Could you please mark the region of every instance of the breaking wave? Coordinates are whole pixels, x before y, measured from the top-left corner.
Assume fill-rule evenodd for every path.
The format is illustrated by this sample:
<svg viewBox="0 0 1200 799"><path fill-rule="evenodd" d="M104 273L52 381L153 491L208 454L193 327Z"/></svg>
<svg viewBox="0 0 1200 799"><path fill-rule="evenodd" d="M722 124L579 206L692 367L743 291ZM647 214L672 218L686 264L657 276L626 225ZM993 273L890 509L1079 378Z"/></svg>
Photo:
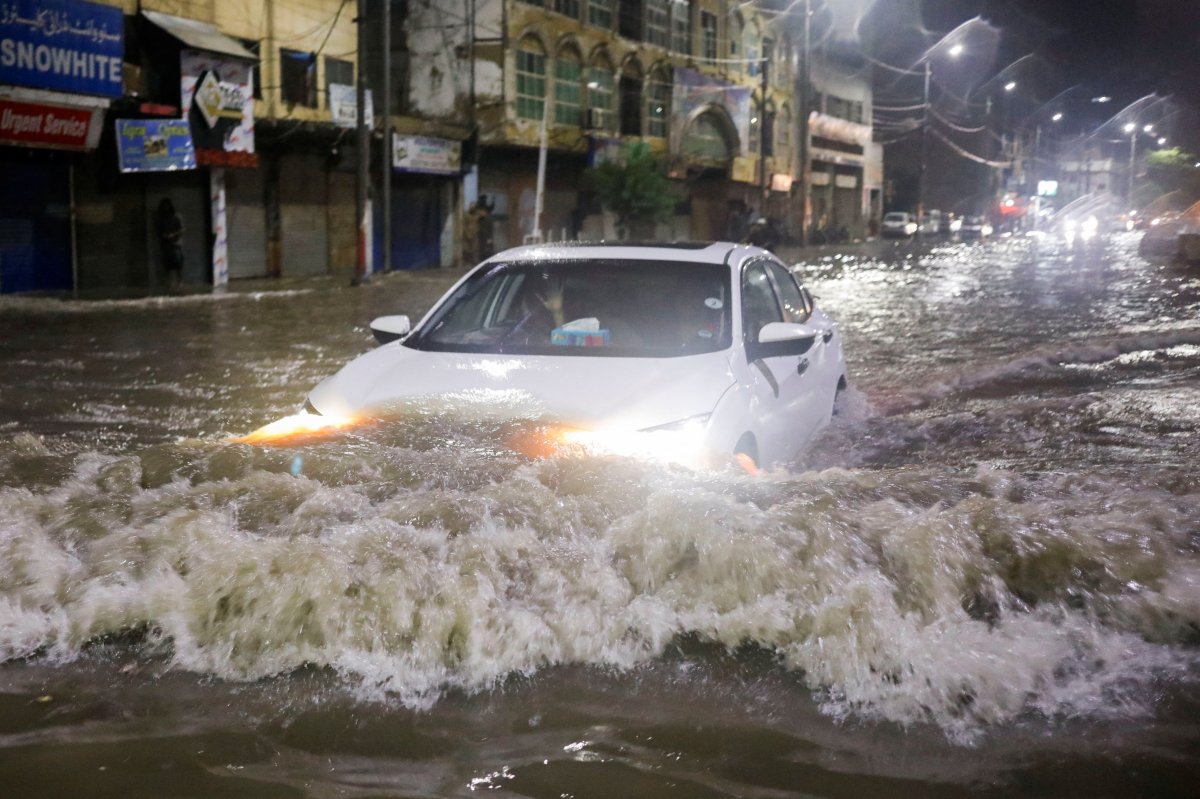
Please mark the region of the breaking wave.
<svg viewBox="0 0 1200 799"><path fill-rule="evenodd" d="M29 434L0 440L0 473L45 476L0 489L0 658L70 661L98 642L119 637L149 661L229 680L255 680L313 665L334 670L359 697L425 707L449 689L482 690L559 663L630 669L654 660L681 636L770 652L837 716L854 714L907 724L930 721L959 736L1029 715L1137 714L1152 708L1155 680L1192 679L1200 636L1200 486L1195 476L1163 469L1139 485L1101 475L1028 476L983 466L960 470L834 468L753 478L735 473L698 473L623 459L570 455L535 462L509 452L500 424L425 411L392 420L370 433L292 449L264 449L220 442L184 441L128 455L58 456ZM861 396L850 405L855 420L865 413Z"/></svg>

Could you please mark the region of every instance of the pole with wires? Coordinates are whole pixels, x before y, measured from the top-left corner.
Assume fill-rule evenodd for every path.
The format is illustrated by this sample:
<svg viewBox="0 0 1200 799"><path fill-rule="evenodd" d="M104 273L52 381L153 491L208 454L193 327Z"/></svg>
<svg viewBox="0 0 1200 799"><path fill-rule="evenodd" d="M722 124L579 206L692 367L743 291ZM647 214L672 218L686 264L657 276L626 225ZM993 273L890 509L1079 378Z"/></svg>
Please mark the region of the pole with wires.
<svg viewBox="0 0 1200 799"><path fill-rule="evenodd" d="M356 266L352 284L357 285L368 280L370 237L368 186L369 180L368 162L369 158L370 138L366 120L366 65L367 0L357 0L357 41L356 112L357 155L356 160L356 198L355 206L357 226L357 239Z"/></svg>
<svg viewBox="0 0 1200 799"><path fill-rule="evenodd" d="M801 246L808 246L808 222L811 188L810 150L809 143L810 134L811 76L810 68L811 54L811 0L804 0L804 12L801 68L800 73L800 155L801 207L800 242Z"/></svg>
<svg viewBox="0 0 1200 799"><path fill-rule="evenodd" d="M382 268L385 273L392 271L392 249L391 182L393 143L393 137L391 123L391 55L392 37L391 0L384 0L382 7L382 51L381 108L383 139L380 166L382 205L382 241L383 249Z"/></svg>
<svg viewBox="0 0 1200 799"><path fill-rule="evenodd" d="M925 211L925 198L927 177L928 139L928 130L930 122L930 96L931 64L927 57L924 64L923 113L920 160L918 180L917 215L918 236L922 235L921 226Z"/></svg>

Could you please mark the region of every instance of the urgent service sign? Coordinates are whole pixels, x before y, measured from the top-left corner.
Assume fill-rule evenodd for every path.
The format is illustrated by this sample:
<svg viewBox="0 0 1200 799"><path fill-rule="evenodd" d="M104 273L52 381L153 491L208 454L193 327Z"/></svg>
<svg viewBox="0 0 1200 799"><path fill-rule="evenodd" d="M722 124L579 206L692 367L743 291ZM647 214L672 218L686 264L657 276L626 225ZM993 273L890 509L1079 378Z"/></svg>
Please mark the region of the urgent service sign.
<svg viewBox="0 0 1200 799"><path fill-rule="evenodd" d="M99 121L104 113L101 108L70 107L43 103L23 102L0 96L0 144L5 144L80 150L96 148L99 137Z"/></svg>
<svg viewBox="0 0 1200 799"><path fill-rule="evenodd" d="M121 9L78 0L1 0L0 5L0 83L73 93L120 97L123 93L123 17Z"/></svg>

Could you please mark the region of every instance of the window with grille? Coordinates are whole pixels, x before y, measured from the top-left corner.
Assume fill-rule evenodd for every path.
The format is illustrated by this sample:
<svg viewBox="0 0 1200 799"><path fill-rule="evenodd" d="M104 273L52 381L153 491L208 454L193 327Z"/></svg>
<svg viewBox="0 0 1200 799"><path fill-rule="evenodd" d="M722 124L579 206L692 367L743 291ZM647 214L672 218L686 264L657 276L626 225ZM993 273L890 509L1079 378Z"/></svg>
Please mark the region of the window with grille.
<svg viewBox="0 0 1200 799"><path fill-rule="evenodd" d="M560 51L555 63L554 97L555 101L554 114L554 121L559 124L578 126L581 124L581 88L582 68L579 56L570 50Z"/></svg>
<svg viewBox="0 0 1200 799"><path fill-rule="evenodd" d="M588 104L590 111L590 127L606 130L610 130L612 126L614 85L614 78L611 68L601 62L588 69Z"/></svg>
<svg viewBox="0 0 1200 799"><path fill-rule="evenodd" d="M289 106L317 107L316 57L314 53L297 51L280 48L281 72L281 91L282 101Z"/></svg>
<svg viewBox="0 0 1200 799"><path fill-rule="evenodd" d="M329 84L349 85L354 86L354 64L350 61L324 56L325 87L328 106Z"/></svg>
<svg viewBox="0 0 1200 799"><path fill-rule="evenodd" d="M589 0L588 5L588 20L591 25L605 29L612 29L614 0Z"/></svg>
<svg viewBox="0 0 1200 799"><path fill-rule="evenodd" d="M768 83L772 83L774 79L772 72L772 60L774 56L774 41L769 38L763 38L762 43L762 63L761 67L765 72L764 81Z"/></svg>
<svg viewBox="0 0 1200 799"><path fill-rule="evenodd" d="M546 56L533 42L522 42L516 53L517 93L517 117L525 119L542 119L545 112L546 82Z"/></svg>
<svg viewBox="0 0 1200 799"><path fill-rule="evenodd" d="M729 48L729 56L732 61L730 65L732 71L739 74L745 71L744 65L740 60L742 57L742 51L741 42L743 35L743 22L740 14L736 14L730 18L728 34Z"/></svg>
<svg viewBox="0 0 1200 799"><path fill-rule="evenodd" d="M643 0L618 0L618 34L624 37L636 41L643 41Z"/></svg>
<svg viewBox="0 0 1200 799"><path fill-rule="evenodd" d="M647 135L655 137L666 137L671 95L671 81L669 73L660 70L653 74L648 86L646 115L647 121Z"/></svg>
<svg viewBox="0 0 1200 799"><path fill-rule="evenodd" d="M560 13L575 19L579 19L580 15L580 5L579 0L554 0L554 10Z"/></svg>
<svg viewBox="0 0 1200 799"><path fill-rule="evenodd" d="M717 49L717 17L712 13L701 11L701 21L703 40L703 57L711 62L715 62L718 56Z"/></svg>
<svg viewBox="0 0 1200 799"><path fill-rule="evenodd" d="M690 9L690 0L670 0L671 32L671 49L682 54L691 54L692 50L691 43Z"/></svg>
<svg viewBox="0 0 1200 799"><path fill-rule="evenodd" d="M646 42L659 46L665 49L669 47L669 5L671 0L646 0Z"/></svg>
<svg viewBox="0 0 1200 799"><path fill-rule="evenodd" d="M642 135L642 111L643 107L642 82L640 76L632 74L626 74L621 77L619 85L620 103L620 131L621 135L638 136Z"/></svg>

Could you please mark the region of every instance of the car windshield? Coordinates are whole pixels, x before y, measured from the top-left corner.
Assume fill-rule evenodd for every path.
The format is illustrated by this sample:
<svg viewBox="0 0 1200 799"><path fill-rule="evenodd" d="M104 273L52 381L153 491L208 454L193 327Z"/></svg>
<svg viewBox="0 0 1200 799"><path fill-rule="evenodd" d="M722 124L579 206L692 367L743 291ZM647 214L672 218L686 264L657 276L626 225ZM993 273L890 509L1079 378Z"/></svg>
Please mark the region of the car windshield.
<svg viewBox="0 0 1200 799"><path fill-rule="evenodd" d="M902 222L907 221L907 215L904 213L899 213L895 212L886 214L883 221L894 222Z"/></svg>
<svg viewBox="0 0 1200 799"><path fill-rule="evenodd" d="M427 321L405 341L405 346L436 351L567 356L670 357L718 351L731 345L731 323L729 269L723 265L673 262L592 259L501 263L476 272L441 303Z"/></svg>

